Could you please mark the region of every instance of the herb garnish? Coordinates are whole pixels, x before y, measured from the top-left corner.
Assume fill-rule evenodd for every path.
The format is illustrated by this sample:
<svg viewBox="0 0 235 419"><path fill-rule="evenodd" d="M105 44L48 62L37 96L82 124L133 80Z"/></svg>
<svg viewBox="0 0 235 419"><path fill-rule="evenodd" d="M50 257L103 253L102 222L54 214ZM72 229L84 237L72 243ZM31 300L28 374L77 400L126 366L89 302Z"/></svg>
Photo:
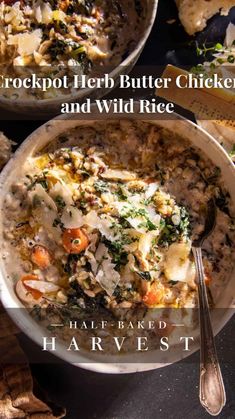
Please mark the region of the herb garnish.
<svg viewBox="0 0 235 419"><path fill-rule="evenodd" d="M59 196L56 196L55 200L56 204L59 209L64 209L66 205L66 204L62 197L58 195Z"/></svg>
<svg viewBox="0 0 235 419"><path fill-rule="evenodd" d="M109 185L105 182L101 180L94 182L94 187L97 192L101 193L105 193L109 191L108 186Z"/></svg>

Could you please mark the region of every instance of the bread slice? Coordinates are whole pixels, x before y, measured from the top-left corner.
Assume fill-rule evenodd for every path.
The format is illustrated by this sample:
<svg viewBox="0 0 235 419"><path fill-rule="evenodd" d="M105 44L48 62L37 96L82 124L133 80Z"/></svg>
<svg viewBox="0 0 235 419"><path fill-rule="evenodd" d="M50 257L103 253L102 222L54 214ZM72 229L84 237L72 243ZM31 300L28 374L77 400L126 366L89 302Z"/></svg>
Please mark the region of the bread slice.
<svg viewBox="0 0 235 419"><path fill-rule="evenodd" d="M197 32L202 31L206 26L209 19L217 13L219 12L223 15L227 15L229 11L235 4L235 0L175 0L179 11L179 17L186 31L189 35L193 35Z"/></svg>
<svg viewBox="0 0 235 419"><path fill-rule="evenodd" d="M0 171L2 168L10 158L11 156L12 146L14 143L6 137L3 133L4 132L0 132Z"/></svg>

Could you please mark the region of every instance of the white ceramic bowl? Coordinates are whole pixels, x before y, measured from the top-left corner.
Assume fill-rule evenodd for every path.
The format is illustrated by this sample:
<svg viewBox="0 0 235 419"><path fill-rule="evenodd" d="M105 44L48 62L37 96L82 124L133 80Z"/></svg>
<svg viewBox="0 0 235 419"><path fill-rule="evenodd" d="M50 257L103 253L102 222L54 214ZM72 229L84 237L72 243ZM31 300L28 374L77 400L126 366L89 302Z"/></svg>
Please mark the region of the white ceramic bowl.
<svg viewBox="0 0 235 419"><path fill-rule="evenodd" d="M26 115L32 117L52 117L59 114L62 102L82 102L85 98L89 98L93 101L102 97L108 93L111 89L90 89L86 89L78 90L76 94L63 96L57 98L53 98L41 100L29 99L24 100L20 99L12 100L7 99L1 96L0 99L0 107L8 111ZM127 74L132 70L138 59L146 43L152 29L156 16L158 4L158 0L146 0L146 15L143 21L142 33L138 42L135 48L123 62L110 72L109 76L115 80L117 85L118 78L122 74Z"/></svg>
<svg viewBox="0 0 235 419"><path fill-rule="evenodd" d="M19 177L27 157L34 154L51 141L57 136L75 127L89 124L93 125L96 121L79 121L72 117L68 119L56 118L46 123L31 134L23 143L1 173L0 180L0 237L1 243L3 236L3 227L2 223L3 211L2 211L4 199L12 183ZM207 155L213 162L217 166L221 168L222 176L227 188L230 193L233 207L235 207L235 171L232 163L223 149L217 142L202 129L189 121L175 115L172 120L160 120L148 121L154 124L167 128L171 131L191 141L192 145L197 147ZM126 373L149 370L159 368L168 364L167 359L161 363L149 362L147 355L143 354L142 363L139 363L133 354L122 356L122 364L117 357L109 358L109 363L103 361L102 355L95 358L90 353L78 352L71 353L67 351L64 345L58 343L56 355L60 358L80 367L103 373ZM41 328L23 308L22 304L17 297L15 293L12 281L8 280L3 258L0 258L0 275L1 299L4 306L8 311L10 315L21 330L41 346L42 344L42 336L51 336ZM235 277L233 273L224 289L221 297L219 306L226 309L215 311L213 318L214 333L218 333L223 328L232 315L233 299L233 292L235 285ZM178 361L189 355L199 348L199 343L197 338L192 348L191 352L176 351L171 363ZM108 118L112 119L112 115Z"/></svg>

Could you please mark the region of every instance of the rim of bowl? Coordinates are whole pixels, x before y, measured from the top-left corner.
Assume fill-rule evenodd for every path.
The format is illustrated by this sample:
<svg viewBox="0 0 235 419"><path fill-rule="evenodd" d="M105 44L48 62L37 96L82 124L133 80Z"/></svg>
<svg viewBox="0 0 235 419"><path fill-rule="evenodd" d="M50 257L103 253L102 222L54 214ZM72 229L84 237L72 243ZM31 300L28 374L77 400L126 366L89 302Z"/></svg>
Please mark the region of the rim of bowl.
<svg viewBox="0 0 235 419"><path fill-rule="evenodd" d="M194 348L191 352L182 354L181 359L168 363L121 363L115 362L111 363L96 362L92 362L91 357L76 352L70 357L75 359L69 360L66 348L62 343L57 343L57 352L47 351L55 356L72 365L78 367L98 373L111 374L120 374L142 372L162 368L176 362L181 361L185 358L189 357L199 349L198 347ZM24 311L20 318L12 308L26 308L18 299L14 291L9 289L4 270L4 263L1 259L0 268L0 296L4 307L10 316L23 333L24 333L40 347L42 343L39 334L32 334L32 330L36 323L28 312ZM89 124L93 121L87 120L88 121L75 119L74 115L58 116L40 126L35 130L23 141L2 171L0 175L0 192L4 189L4 185L7 178L19 156L23 155L27 150L29 144L34 141L35 137L39 138L40 136L51 123L56 124L57 121L76 120L77 124L82 121ZM201 127L178 114L174 113L172 118L182 121L186 127L190 126L203 134L204 136L217 152L219 152L231 170L231 174L235 177L234 165L226 152L220 144L208 133ZM214 328L214 335L219 333L230 319L234 313L230 306L226 309L221 323ZM51 335L45 331L46 330L37 324L37 330L43 330L43 336L50 337ZM158 119L147 121L157 123ZM114 120L114 116L110 115L110 121ZM146 121L142 117L141 120Z"/></svg>

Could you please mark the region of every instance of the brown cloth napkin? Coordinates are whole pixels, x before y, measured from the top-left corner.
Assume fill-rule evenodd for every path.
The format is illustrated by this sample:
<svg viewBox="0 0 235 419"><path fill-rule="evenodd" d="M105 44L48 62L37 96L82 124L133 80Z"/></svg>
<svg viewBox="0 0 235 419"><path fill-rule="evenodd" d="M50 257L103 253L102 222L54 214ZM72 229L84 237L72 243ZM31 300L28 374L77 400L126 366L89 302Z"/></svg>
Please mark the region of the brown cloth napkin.
<svg viewBox="0 0 235 419"><path fill-rule="evenodd" d="M55 405L49 401L36 381L33 379L28 361L15 336L19 331L0 303L0 419L18 419L22 418L29 419L53 419L65 417L66 412L64 408ZM13 143L0 131L0 171L2 167L11 156L11 146Z"/></svg>
<svg viewBox="0 0 235 419"><path fill-rule="evenodd" d="M65 416L65 409L57 406L50 402L40 388L38 384L32 377L30 368L26 357L19 344L15 335L19 331L12 321L8 316L0 304L0 419L26 418L35 419L46 419L61 418ZM12 363L13 358L17 363Z"/></svg>

